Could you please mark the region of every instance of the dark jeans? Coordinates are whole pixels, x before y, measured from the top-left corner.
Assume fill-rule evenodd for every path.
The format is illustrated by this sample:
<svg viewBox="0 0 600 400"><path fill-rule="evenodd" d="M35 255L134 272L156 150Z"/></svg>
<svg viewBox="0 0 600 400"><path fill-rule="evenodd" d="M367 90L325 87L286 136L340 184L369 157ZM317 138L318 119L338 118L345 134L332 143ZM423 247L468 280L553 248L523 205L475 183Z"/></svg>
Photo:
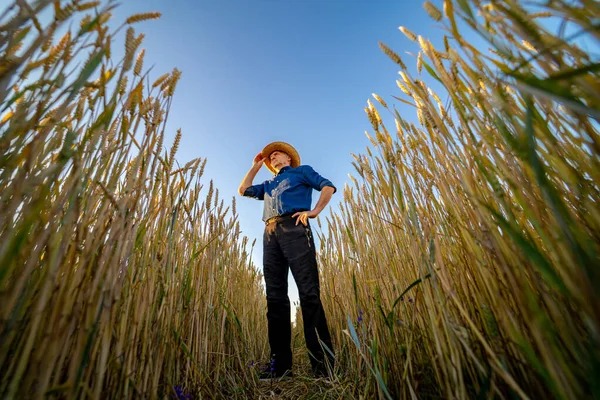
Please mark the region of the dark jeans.
<svg viewBox="0 0 600 400"><path fill-rule="evenodd" d="M333 352L332 343L320 297L319 279L314 242L310 225L295 224L295 220L290 217L282 217L279 221L270 223L266 228L263 239L264 247L263 260L267 297L267 312L269 340L272 356L275 360L275 371L279 374L292 367L290 305L288 294L288 272L290 267L298 288L304 326L304 333L312 369L315 374L322 375L326 373L325 356L333 368L333 359L329 353L320 346L319 339Z"/></svg>

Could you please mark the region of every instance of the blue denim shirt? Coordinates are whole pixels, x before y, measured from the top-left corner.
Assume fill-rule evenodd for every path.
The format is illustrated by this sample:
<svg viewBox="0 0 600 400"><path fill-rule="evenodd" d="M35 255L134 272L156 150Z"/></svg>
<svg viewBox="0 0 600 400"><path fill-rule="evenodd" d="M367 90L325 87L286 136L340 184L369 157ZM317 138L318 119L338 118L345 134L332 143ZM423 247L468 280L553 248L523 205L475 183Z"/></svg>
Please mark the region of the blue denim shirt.
<svg viewBox="0 0 600 400"><path fill-rule="evenodd" d="M315 189L320 191L323 187L328 186L333 187L335 194L336 189L332 182L318 174L313 168L307 165L302 165L295 168L288 166L284 167L271 179L259 184L251 186L245 190L243 196L264 200L263 222L272 217L294 212L310 210L312 205L312 190Z"/></svg>

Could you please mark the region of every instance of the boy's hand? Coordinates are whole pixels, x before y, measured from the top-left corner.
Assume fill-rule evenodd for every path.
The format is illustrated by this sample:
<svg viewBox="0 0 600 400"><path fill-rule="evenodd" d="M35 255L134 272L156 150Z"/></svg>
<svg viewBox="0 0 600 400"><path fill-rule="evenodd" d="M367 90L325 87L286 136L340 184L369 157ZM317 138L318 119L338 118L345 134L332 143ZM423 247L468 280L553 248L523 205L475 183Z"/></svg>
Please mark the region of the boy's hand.
<svg viewBox="0 0 600 400"><path fill-rule="evenodd" d="M297 212L291 216L293 217L291 218L296 218L296 224L294 225L298 225L298 221L299 222L306 226L308 222L308 218L314 218L319 214L312 210L311 211L307 211Z"/></svg>
<svg viewBox="0 0 600 400"><path fill-rule="evenodd" d="M265 159L262 154L263 153L258 153L255 157L253 161L253 166L257 166L257 164L263 165L262 164L264 163Z"/></svg>

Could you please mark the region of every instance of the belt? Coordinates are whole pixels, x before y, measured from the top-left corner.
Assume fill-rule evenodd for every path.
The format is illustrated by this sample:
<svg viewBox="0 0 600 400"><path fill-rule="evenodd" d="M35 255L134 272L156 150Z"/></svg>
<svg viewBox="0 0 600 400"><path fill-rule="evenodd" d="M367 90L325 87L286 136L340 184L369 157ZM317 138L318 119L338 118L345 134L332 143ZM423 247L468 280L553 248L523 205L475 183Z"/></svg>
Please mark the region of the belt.
<svg viewBox="0 0 600 400"><path fill-rule="evenodd" d="M280 222L284 220L290 219L294 213L287 213L279 216L275 216L270 218L265 221L265 224L268 225L272 223L275 223Z"/></svg>

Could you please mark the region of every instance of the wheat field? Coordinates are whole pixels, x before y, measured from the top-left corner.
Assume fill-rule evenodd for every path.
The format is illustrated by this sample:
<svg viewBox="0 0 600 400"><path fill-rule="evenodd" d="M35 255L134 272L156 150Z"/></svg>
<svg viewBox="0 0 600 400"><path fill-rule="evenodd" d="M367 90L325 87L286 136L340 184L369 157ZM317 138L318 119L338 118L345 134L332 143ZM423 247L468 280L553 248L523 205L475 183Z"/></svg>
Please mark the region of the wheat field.
<svg viewBox="0 0 600 400"><path fill-rule="evenodd" d="M374 93L365 110L372 127L369 148L354 157L354 171L330 217L318 221L322 297L336 349L336 365L331 382L309 378L299 309L293 339L297 377L291 382L264 386L255 377L260 362L268 359L264 289L259 267L251 262L253 244L240 232L235 198L224 197L203 174L207 159L198 158L181 165L175 157L183 132L178 131L170 147L163 142L169 113L181 70L154 77L145 68L144 34L136 32L135 23L161 17L159 13L142 13L114 22L112 1L44 1L10 3L0 17L0 398L312 398L331 399L600 398L600 170L600 58L581 42L600 43L600 4L591 0L541 2L444 0L442 9L427 1L423 7L445 35L441 48L417 33L400 26L407 47L418 47L413 70L402 50L379 45L399 69L398 94L387 100ZM551 31L549 21L568 23L571 30ZM489 48L475 48L467 38L476 34ZM123 59L112 59L114 45L126 48ZM406 104L413 113L401 115L393 104ZM47 9L55 16L50 22L38 18ZM126 43L116 42L122 31Z"/></svg>

